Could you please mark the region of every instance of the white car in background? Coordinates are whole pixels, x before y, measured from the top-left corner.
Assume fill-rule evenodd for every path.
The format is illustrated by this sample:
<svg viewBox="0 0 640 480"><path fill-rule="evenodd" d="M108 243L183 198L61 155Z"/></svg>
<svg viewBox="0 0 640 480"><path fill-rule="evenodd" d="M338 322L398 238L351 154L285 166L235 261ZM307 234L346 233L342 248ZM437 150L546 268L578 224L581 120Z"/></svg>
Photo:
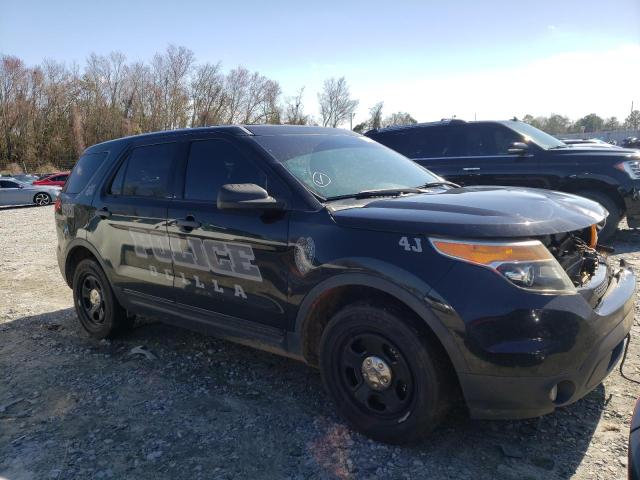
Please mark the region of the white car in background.
<svg viewBox="0 0 640 480"><path fill-rule="evenodd" d="M56 186L34 185L22 182L13 178L2 177L0 180L0 206L19 205L23 205L34 204L40 206L48 205L55 201L61 191L61 187Z"/></svg>

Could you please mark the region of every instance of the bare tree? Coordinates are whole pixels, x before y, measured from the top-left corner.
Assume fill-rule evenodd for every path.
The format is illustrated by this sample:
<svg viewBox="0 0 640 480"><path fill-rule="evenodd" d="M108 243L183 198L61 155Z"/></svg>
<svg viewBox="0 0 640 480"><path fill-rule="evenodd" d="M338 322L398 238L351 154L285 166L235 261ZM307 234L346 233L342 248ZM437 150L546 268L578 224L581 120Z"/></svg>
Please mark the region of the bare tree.
<svg viewBox="0 0 640 480"><path fill-rule="evenodd" d="M287 97L284 109L284 123L294 125L304 125L308 124L310 120L309 116L304 114L304 108L302 100L305 88L303 86L294 97Z"/></svg>
<svg viewBox="0 0 640 480"><path fill-rule="evenodd" d="M318 98L323 127L329 126L334 128L344 123L354 112L358 105L358 100L351 99L348 85L344 77L337 78L332 78L325 80L324 84L323 91L318 94Z"/></svg>
<svg viewBox="0 0 640 480"><path fill-rule="evenodd" d="M370 129L376 129L381 127L383 122L382 116L383 102L377 102L370 110L370 116L368 125Z"/></svg>
<svg viewBox="0 0 640 480"><path fill-rule="evenodd" d="M192 107L191 126L203 126L223 123L226 105L226 94L224 88L224 77L221 72L221 63L214 64L206 63L196 68L195 74L190 85Z"/></svg>

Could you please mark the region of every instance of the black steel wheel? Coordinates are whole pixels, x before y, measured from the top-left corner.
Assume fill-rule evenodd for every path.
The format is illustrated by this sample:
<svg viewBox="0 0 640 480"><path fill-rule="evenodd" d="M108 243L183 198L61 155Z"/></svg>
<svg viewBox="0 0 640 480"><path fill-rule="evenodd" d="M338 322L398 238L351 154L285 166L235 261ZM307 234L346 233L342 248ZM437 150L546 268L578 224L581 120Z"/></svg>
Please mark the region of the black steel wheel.
<svg viewBox="0 0 640 480"><path fill-rule="evenodd" d="M402 314L384 306L358 303L344 308L332 318L323 333L320 346L320 368L325 388L334 401L338 411L357 430L374 439L391 443L405 443L415 441L423 437L436 427L445 415L451 403L454 373L450 369L448 361L434 339L427 332L421 331L402 321Z"/></svg>
<svg viewBox="0 0 640 480"><path fill-rule="evenodd" d="M91 337L99 339L111 337L119 333L125 328L130 326L132 322L125 311L118 302L104 273L98 263L90 258L80 262L74 271L73 283L74 304L81 326Z"/></svg>
<svg viewBox="0 0 640 480"><path fill-rule="evenodd" d="M364 333L347 339L343 346L339 362L343 374L344 388L352 397L354 403L359 404L362 409L373 416L394 416L406 410L411 404L414 392L413 386L413 375L407 362L396 346L388 339L381 335L372 333Z"/></svg>
<svg viewBox="0 0 640 480"><path fill-rule="evenodd" d="M94 275L87 273L82 278L80 307L84 310L84 315L86 318L93 326L98 328L104 324L105 312L104 292L103 291L99 281Z"/></svg>

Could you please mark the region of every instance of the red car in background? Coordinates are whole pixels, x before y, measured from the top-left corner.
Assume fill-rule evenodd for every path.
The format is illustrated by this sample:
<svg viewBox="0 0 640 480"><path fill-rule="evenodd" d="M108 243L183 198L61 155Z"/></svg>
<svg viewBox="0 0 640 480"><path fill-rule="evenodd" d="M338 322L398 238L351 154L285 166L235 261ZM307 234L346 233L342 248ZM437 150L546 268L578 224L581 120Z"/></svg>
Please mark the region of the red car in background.
<svg viewBox="0 0 640 480"><path fill-rule="evenodd" d="M33 185L50 185L50 186L54 185L62 187L66 182L70 172L57 172L59 173L52 174L46 177L39 180L33 182Z"/></svg>

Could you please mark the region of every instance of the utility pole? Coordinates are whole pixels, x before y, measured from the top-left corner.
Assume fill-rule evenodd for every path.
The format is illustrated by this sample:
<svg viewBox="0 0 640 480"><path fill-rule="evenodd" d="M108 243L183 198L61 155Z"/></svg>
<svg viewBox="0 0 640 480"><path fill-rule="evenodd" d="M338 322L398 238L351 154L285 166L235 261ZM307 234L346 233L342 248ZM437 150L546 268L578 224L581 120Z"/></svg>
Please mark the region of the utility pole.
<svg viewBox="0 0 640 480"><path fill-rule="evenodd" d="M350 112L350 130L353 130L353 119L355 115L356 114L352 112L351 114Z"/></svg>

